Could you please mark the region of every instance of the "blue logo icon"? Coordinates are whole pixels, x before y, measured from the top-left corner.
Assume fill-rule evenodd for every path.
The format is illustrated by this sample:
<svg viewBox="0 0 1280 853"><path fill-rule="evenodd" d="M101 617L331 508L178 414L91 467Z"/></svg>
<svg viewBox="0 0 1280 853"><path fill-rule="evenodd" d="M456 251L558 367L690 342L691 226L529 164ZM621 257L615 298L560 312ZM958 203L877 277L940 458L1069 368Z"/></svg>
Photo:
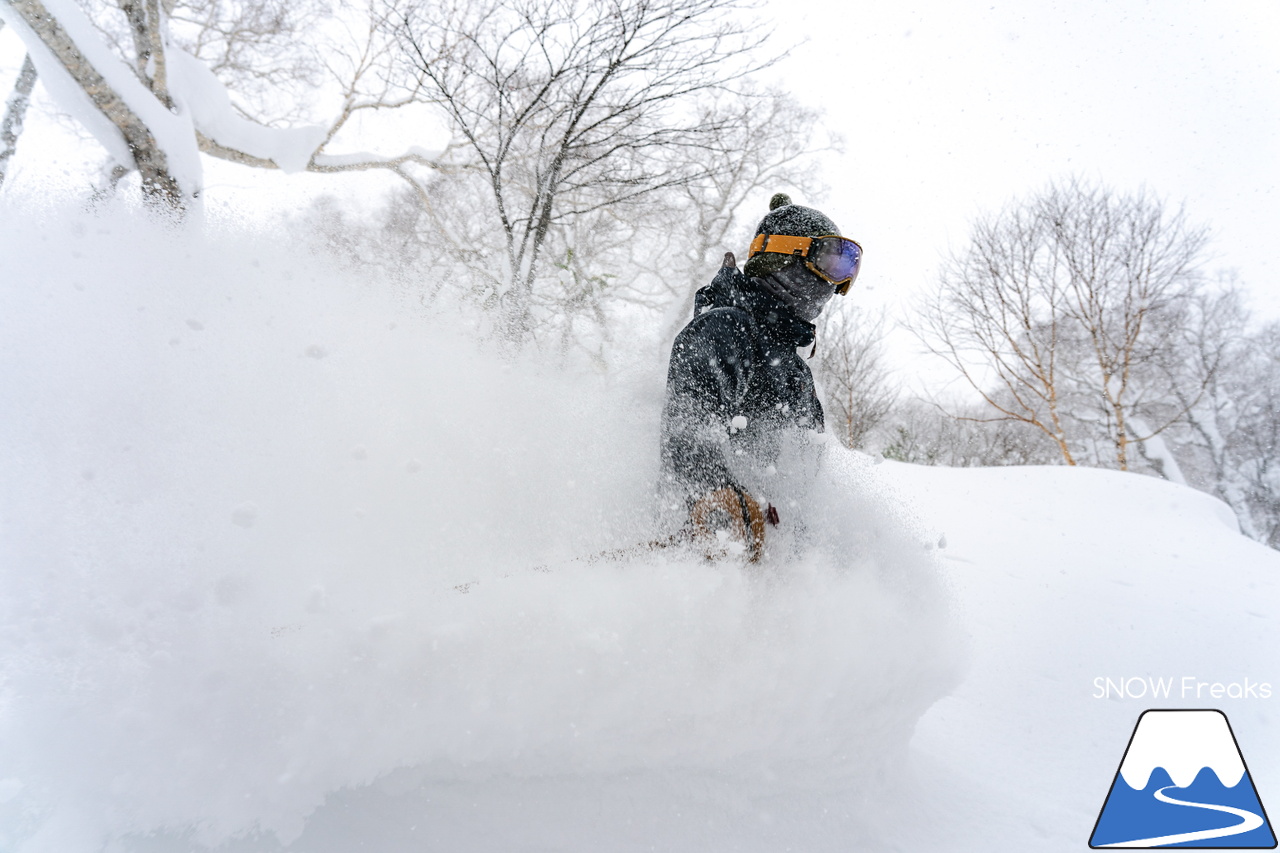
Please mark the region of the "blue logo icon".
<svg viewBox="0 0 1280 853"><path fill-rule="evenodd" d="M1139 718L1090 838L1089 847L1144 849L1172 847L1195 848L1272 849L1278 844L1225 714L1217 710L1146 710Z"/></svg>

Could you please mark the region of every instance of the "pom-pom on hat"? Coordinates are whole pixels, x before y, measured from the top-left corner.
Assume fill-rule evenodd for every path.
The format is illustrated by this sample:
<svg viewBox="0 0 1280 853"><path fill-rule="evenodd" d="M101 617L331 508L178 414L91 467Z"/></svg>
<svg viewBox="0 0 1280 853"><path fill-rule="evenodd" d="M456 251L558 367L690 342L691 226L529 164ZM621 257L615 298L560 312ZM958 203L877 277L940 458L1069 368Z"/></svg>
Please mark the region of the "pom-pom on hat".
<svg viewBox="0 0 1280 853"><path fill-rule="evenodd" d="M840 231L833 221L818 210L792 203L791 199L786 193L777 193L770 199L770 212L760 221L756 234L768 234L815 237L830 235L840 235ZM744 267L744 273L749 277L763 277L782 268L791 261L791 256L775 253L764 252L756 255L748 260Z"/></svg>

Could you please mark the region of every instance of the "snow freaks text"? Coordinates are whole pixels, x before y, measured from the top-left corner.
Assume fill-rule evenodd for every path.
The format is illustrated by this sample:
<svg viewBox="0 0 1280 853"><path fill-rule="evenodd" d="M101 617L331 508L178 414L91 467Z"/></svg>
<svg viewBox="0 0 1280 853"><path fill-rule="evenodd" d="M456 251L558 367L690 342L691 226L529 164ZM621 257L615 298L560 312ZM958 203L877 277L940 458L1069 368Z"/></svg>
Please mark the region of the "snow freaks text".
<svg viewBox="0 0 1280 853"><path fill-rule="evenodd" d="M1255 681L1247 677L1240 681L1227 682L1205 681L1193 676L1171 677L1138 676L1114 678L1100 676L1093 679L1093 699L1172 699L1196 700L1213 699L1270 699L1274 693L1270 682Z"/></svg>

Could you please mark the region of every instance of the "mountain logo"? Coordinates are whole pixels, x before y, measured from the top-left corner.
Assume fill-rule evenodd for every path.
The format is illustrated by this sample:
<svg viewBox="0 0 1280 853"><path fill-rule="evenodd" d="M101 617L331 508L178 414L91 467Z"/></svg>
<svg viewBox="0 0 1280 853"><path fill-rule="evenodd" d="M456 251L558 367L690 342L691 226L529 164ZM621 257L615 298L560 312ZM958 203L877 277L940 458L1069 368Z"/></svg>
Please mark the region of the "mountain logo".
<svg viewBox="0 0 1280 853"><path fill-rule="evenodd" d="M1147 710L1140 716L1091 835L1089 848L1114 848L1147 849L1171 847L1190 848L1273 849L1278 844L1226 716L1219 710Z"/></svg>

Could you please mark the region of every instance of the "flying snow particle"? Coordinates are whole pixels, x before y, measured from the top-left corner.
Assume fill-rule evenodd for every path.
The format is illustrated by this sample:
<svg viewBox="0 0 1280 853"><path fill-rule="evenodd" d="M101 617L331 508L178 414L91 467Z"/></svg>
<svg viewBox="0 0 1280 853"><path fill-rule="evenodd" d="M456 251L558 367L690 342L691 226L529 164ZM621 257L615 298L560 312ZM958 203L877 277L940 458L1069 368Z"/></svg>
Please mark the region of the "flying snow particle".
<svg viewBox="0 0 1280 853"><path fill-rule="evenodd" d="M254 526L256 522L258 513L258 509L254 503L247 502L234 508L231 514L231 521L236 525L247 529Z"/></svg>

